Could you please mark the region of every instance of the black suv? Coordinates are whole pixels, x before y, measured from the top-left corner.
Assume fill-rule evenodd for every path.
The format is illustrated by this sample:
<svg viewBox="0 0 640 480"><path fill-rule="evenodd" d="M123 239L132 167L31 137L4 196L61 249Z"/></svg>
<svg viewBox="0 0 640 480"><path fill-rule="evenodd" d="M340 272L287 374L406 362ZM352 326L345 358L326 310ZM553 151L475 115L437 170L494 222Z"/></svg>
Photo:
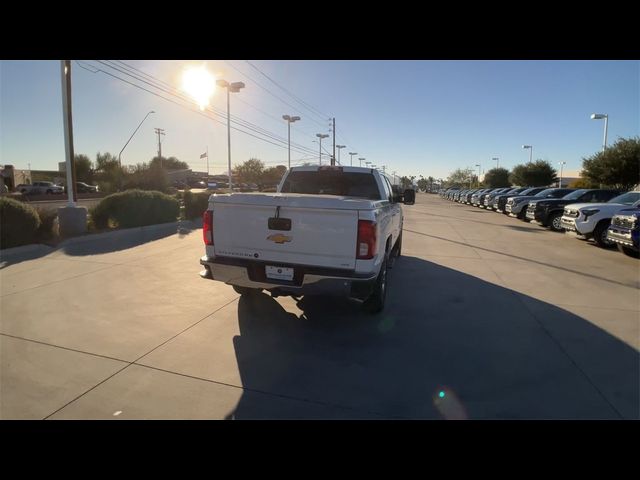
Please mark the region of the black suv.
<svg viewBox="0 0 640 480"><path fill-rule="evenodd" d="M619 190L598 189L578 189L560 198L537 200L533 200L529 202L526 214L527 219L544 227L549 227L555 231L562 231L561 220L565 206L574 203L604 203L621 193Z"/></svg>

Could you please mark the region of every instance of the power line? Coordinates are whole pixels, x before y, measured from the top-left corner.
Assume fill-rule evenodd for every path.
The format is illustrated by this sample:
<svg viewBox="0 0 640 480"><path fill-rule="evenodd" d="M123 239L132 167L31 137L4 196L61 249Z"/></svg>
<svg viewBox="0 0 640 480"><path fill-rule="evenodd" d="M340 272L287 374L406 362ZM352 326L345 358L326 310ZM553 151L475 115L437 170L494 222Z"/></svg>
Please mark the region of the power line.
<svg viewBox="0 0 640 480"><path fill-rule="evenodd" d="M278 83L256 66L246 59L245 62L286 93L303 105L312 113L318 116L319 118L324 119L331 117L333 115L327 115L308 103L298 97L282 86Z"/></svg>
<svg viewBox="0 0 640 480"><path fill-rule="evenodd" d="M241 129L232 126L233 129L258 139L279 147L285 148L286 140L258 126L252 124L236 116L232 116L233 122L241 126L271 139L282 143L284 145L279 145L262 138L256 136ZM179 98L189 104L192 102L187 96L177 93L175 88L169 86L170 91L130 73L124 71L109 64L109 63L98 60L97 62L102 64L119 72L127 75L173 96ZM118 76L100 69L96 71L104 73L131 85L146 91L166 100L193 111L224 125L225 123L194 109L171 100L161 95L159 95L141 86L128 81ZM300 153L311 153L313 150L298 144L292 144L292 148L294 148ZM226 118L226 114L212 107L208 107L207 110L222 118ZM149 75L145 76L155 78Z"/></svg>
<svg viewBox="0 0 640 480"><path fill-rule="evenodd" d="M297 108L281 98L264 86L254 78L250 76L246 73L240 70L228 61L225 60L225 62L234 69L260 87L268 93L277 99L281 102L293 109L301 115L306 115ZM308 119L318 125L323 126L320 122L316 121L313 117ZM324 118L321 120L325 120Z"/></svg>
<svg viewBox="0 0 640 480"><path fill-rule="evenodd" d="M260 133L272 139L285 143L288 141L285 138L241 118L236 115L231 115L232 121L257 133ZM166 85L170 91L164 90L167 93L173 94L185 101L190 102L189 97L183 94L175 87L140 70L121 61L117 62L132 70L138 71L148 78L153 82ZM207 107L222 118L226 119L226 112L219 110L212 106ZM115 69L132 77L149 84L146 80L141 79L135 75L128 73L109 65L110 67ZM310 148L293 141L292 145L304 150L311 152ZM241 100L241 102L257 109L257 108L245 101ZM115 63L107 60L106 62L110 64ZM161 89L158 85L151 85Z"/></svg>

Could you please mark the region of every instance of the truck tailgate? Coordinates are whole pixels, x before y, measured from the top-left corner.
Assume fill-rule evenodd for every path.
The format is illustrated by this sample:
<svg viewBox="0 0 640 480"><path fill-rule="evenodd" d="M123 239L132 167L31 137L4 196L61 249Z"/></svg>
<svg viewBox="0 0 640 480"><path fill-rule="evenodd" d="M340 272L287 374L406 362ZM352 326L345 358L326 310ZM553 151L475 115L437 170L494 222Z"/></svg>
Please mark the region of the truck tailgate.
<svg viewBox="0 0 640 480"><path fill-rule="evenodd" d="M262 205L239 203L218 203L213 200L214 251L216 256L250 259L278 263L286 263L343 269L355 269L358 216L358 209L330 208L311 208L302 206L280 205ZM276 225L269 226L269 219L277 217L281 219ZM281 224L288 223L286 219L290 219L290 230ZM285 201L277 203L293 203Z"/></svg>

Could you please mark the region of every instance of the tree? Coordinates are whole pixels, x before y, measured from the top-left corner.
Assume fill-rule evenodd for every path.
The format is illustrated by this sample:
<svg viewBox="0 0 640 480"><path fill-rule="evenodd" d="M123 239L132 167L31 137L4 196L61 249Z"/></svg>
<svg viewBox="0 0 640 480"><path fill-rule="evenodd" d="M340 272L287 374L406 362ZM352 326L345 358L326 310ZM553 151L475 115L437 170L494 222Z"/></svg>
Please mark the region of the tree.
<svg viewBox="0 0 640 480"><path fill-rule="evenodd" d="M448 186L469 186L475 177L472 169L468 168L466 169L456 169L448 176L447 181Z"/></svg>
<svg viewBox="0 0 640 480"><path fill-rule="evenodd" d="M125 190L131 189L154 190L165 192L168 190L169 184L167 173L165 169L160 167L159 163L151 164L142 163L129 167L130 172L124 179L123 186Z"/></svg>
<svg viewBox="0 0 640 480"><path fill-rule="evenodd" d="M282 165L277 165L279 166L266 168L263 172L261 178L259 182L256 182L261 186L273 186L278 184L286 172L287 167Z"/></svg>
<svg viewBox="0 0 640 480"><path fill-rule="evenodd" d="M627 190L631 189L640 182L640 137L626 139L620 138L615 144L608 148L603 152L599 152L589 157L583 159L583 165L582 176L593 182L594 184Z"/></svg>
<svg viewBox="0 0 640 480"><path fill-rule="evenodd" d="M539 159L534 162L518 165L514 167L509 178L510 184L525 186L537 187L538 186L547 186L557 182L558 178L555 170L549 162L544 160Z"/></svg>
<svg viewBox="0 0 640 480"><path fill-rule="evenodd" d="M150 166L158 165L159 166L166 170L185 170L190 168L187 163L179 160L175 157L160 157L156 156L150 161Z"/></svg>
<svg viewBox="0 0 640 480"><path fill-rule="evenodd" d="M421 178L417 183L418 189L422 191L427 191L429 187L429 183L427 179L423 178Z"/></svg>
<svg viewBox="0 0 640 480"><path fill-rule="evenodd" d="M89 183L92 183L93 179L93 166L91 161L87 155L81 154L74 155L75 167L77 181Z"/></svg>
<svg viewBox="0 0 640 480"><path fill-rule="evenodd" d="M509 181L509 171L504 168L493 168L486 172L484 178L484 184L489 188L493 188L506 187L511 185Z"/></svg>
<svg viewBox="0 0 640 480"><path fill-rule="evenodd" d="M252 158L239 165L236 165L232 173L237 176L242 183L259 183L262 177L265 167L264 163L260 160L256 158Z"/></svg>
<svg viewBox="0 0 640 480"><path fill-rule="evenodd" d="M96 155L96 160L93 178L98 184L100 191L107 193L111 193L122 189L127 172L125 167L121 167L117 157L107 152L103 154L99 152Z"/></svg>
<svg viewBox="0 0 640 480"><path fill-rule="evenodd" d="M427 179L427 180L429 183L429 191L432 191L433 189L433 184L435 180L435 178L431 176L430 175Z"/></svg>

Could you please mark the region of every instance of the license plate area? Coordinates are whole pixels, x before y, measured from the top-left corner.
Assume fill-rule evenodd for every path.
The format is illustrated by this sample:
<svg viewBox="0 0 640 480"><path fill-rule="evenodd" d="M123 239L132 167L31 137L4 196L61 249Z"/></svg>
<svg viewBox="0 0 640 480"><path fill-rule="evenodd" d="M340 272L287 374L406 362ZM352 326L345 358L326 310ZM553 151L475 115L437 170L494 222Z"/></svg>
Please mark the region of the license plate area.
<svg viewBox="0 0 640 480"><path fill-rule="evenodd" d="M271 266L267 265L265 268L265 274L266 278L271 279L289 281L293 281L294 277L294 269L289 267L285 267Z"/></svg>

